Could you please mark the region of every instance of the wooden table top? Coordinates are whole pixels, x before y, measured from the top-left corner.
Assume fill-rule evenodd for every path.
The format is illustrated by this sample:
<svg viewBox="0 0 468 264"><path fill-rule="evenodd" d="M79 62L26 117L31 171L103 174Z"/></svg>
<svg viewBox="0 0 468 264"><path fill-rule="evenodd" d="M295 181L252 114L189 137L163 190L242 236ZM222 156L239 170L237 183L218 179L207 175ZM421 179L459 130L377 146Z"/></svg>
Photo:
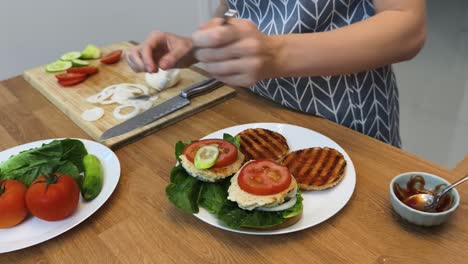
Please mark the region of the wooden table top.
<svg viewBox="0 0 468 264"><path fill-rule="evenodd" d="M51 240L29 248L0 255L0 263L257 263L465 263L468 258L468 202L468 188L459 188L462 201L459 208L449 222L441 226L428 228L414 226L400 219L390 207L388 187L390 181L395 175L409 171L423 171L439 175L450 181L455 180L456 175L447 169L408 153L323 119L287 110L263 99L241 88L237 88L237 95L228 101L190 117L116 151L121 163L122 172L119 184L111 197L95 214L73 229ZM321 224L299 232L274 236L253 236L228 232L209 225L177 209L166 199L165 188L168 183L170 170L175 162L173 146L177 140L197 139L222 128L252 122L270 122L287 123L311 129L330 137L344 148L353 160L357 175L357 184L351 200L339 213ZM0 82L0 150L40 139L67 137L90 138L19 76Z"/></svg>

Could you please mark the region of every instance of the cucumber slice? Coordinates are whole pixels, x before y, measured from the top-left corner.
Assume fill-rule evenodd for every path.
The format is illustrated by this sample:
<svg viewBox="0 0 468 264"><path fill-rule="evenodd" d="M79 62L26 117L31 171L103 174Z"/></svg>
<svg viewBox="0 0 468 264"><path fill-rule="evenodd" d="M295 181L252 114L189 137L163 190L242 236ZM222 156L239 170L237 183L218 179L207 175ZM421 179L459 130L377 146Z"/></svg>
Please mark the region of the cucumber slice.
<svg viewBox="0 0 468 264"><path fill-rule="evenodd" d="M206 169L212 167L216 162L219 155L219 150L217 147L213 146L205 146L201 148L197 151L197 152L194 159L194 164L197 169Z"/></svg>
<svg viewBox="0 0 468 264"><path fill-rule="evenodd" d="M78 59L75 59L71 61L74 68L75 67L81 67L90 65L90 63L91 62Z"/></svg>
<svg viewBox="0 0 468 264"><path fill-rule="evenodd" d="M82 51L80 59L96 59L100 58L101 54L101 52L99 48L93 45L89 45Z"/></svg>
<svg viewBox="0 0 468 264"><path fill-rule="evenodd" d="M81 54L82 53L78 52L74 51L75 52L70 52L66 53L60 57L60 60L66 61L70 61L80 58Z"/></svg>
<svg viewBox="0 0 468 264"><path fill-rule="evenodd" d="M69 61L59 61L61 60L54 62L47 65L46 67L46 71L50 73L52 73L64 71L72 67L72 63Z"/></svg>

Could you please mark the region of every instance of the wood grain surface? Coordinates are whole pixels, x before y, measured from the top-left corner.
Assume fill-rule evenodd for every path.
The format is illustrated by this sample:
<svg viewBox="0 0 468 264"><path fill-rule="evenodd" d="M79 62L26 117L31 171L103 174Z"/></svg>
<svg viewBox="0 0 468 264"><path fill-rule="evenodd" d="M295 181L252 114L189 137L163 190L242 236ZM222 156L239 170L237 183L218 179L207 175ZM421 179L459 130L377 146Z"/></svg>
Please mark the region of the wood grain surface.
<svg viewBox="0 0 468 264"><path fill-rule="evenodd" d="M468 155L466 155L463 160L460 161L453 170L453 171L461 176L466 175L468 174Z"/></svg>
<svg viewBox="0 0 468 264"><path fill-rule="evenodd" d="M93 139L97 141L104 131L122 122L114 117L112 113L117 104L103 105L94 105L86 101L86 98L101 91L110 85L125 83L130 83L145 84L145 80L144 73L134 73L122 59L119 63L108 65L102 64L97 60L93 60L92 65L99 67L99 73L92 76L85 81L73 87L63 87L58 84L54 74L47 73L45 70L45 65L29 70L25 71L23 75L26 80L64 113ZM194 98L189 105L180 110L161 118L157 121L118 137L107 140L102 143L110 147L117 147L139 138L193 114L225 100L234 95L234 89L226 86L222 86L214 91ZM206 77L196 72L189 69L183 69L181 72L181 80L176 86L163 91L158 95L158 99L154 101L153 105L157 105L176 95L183 89L194 83L207 79ZM81 118L82 112L96 106L102 107L105 111L103 118L93 122L86 121ZM120 49L124 50L134 45L128 42L118 43L102 48L103 54Z"/></svg>
<svg viewBox="0 0 468 264"><path fill-rule="evenodd" d="M151 135L117 150L122 168L121 179L117 188L107 203L88 219L76 227L54 239L26 249L0 255L0 263L202 263L295 263L437 263L452 264L466 263L468 239L468 188L462 186L458 189L461 196L461 204L451 220L442 226L427 228L412 225L400 219L391 208L389 200L389 182L395 175L409 171L423 171L439 175L452 182L457 176L450 170L326 120L288 110L261 98L241 88L237 88L235 97L163 129ZM330 137L344 148L353 160L357 174L357 185L351 200L339 213L321 224L296 233L274 236L255 236L232 233L211 226L175 208L165 197L165 188L168 183L170 170L175 162L173 145L179 140L197 139L219 129L251 122L276 122L293 124L311 129ZM21 78L17 77L0 83L0 148L4 149L40 139L63 137L91 138Z"/></svg>

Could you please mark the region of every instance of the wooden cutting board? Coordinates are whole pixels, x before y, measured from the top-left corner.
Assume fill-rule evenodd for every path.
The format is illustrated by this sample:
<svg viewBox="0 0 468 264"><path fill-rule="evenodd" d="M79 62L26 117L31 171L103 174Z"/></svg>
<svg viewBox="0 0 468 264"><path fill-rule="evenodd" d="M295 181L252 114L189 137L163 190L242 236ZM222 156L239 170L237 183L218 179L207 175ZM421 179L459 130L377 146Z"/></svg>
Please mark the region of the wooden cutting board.
<svg viewBox="0 0 468 264"><path fill-rule="evenodd" d="M99 60L92 61L92 65L99 67L99 72L78 85L70 87L63 87L58 84L54 74L47 73L44 66L25 71L23 75L26 80L81 128L95 140L98 140L104 131L124 121L116 119L112 113L117 104L107 105L97 105L105 110L104 116L99 120L92 122L85 121L81 117L82 112L96 106L86 101L88 97L99 92L106 87L110 85L122 83L132 83L145 84L144 73L134 73L129 67L123 59L119 63L111 65L100 64ZM196 97L191 100L191 104L152 123L121 136L104 141L102 143L112 148L116 148L130 142L149 134L213 105L221 102L234 95L235 90L230 87L224 86L209 93ZM206 79L204 76L190 69L183 69L181 72L181 80L176 86L163 91L159 95L158 99L154 101L154 106L178 94L180 90L196 82ZM114 50L127 48L134 45L127 42L122 42L105 47L101 49L104 54ZM57 58L61 55L57 53Z"/></svg>

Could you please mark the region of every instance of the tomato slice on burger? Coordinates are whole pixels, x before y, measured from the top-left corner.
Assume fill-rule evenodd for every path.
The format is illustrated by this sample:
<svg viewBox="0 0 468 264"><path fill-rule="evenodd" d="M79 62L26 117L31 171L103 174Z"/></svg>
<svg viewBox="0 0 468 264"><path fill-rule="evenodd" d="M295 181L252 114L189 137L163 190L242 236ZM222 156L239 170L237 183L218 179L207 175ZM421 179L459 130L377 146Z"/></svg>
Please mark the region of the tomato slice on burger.
<svg viewBox="0 0 468 264"><path fill-rule="evenodd" d="M83 67L71 68L67 70L67 73L74 73L79 74L92 75L98 72L99 71L97 67L91 66L87 66Z"/></svg>
<svg viewBox="0 0 468 264"><path fill-rule="evenodd" d="M115 50L103 57L100 61L105 64L112 64L118 62L120 59L123 51L121 50Z"/></svg>
<svg viewBox="0 0 468 264"><path fill-rule="evenodd" d="M275 162L268 160L255 160L244 166L239 173L238 180L239 187L246 192L257 195L270 195L278 193L287 189L291 183L292 179L292 176L287 168Z"/></svg>
<svg viewBox="0 0 468 264"><path fill-rule="evenodd" d="M194 162L195 155L200 148L206 146L210 145L215 146L219 149L219 155L215 164L211 167L214 168L224 167L234 163L237 159L238 151L236 146L231 142L219 139L206 139L204 140L199 140L194 142L190 144L185 148L183 153L189 161Z"/></svg>

